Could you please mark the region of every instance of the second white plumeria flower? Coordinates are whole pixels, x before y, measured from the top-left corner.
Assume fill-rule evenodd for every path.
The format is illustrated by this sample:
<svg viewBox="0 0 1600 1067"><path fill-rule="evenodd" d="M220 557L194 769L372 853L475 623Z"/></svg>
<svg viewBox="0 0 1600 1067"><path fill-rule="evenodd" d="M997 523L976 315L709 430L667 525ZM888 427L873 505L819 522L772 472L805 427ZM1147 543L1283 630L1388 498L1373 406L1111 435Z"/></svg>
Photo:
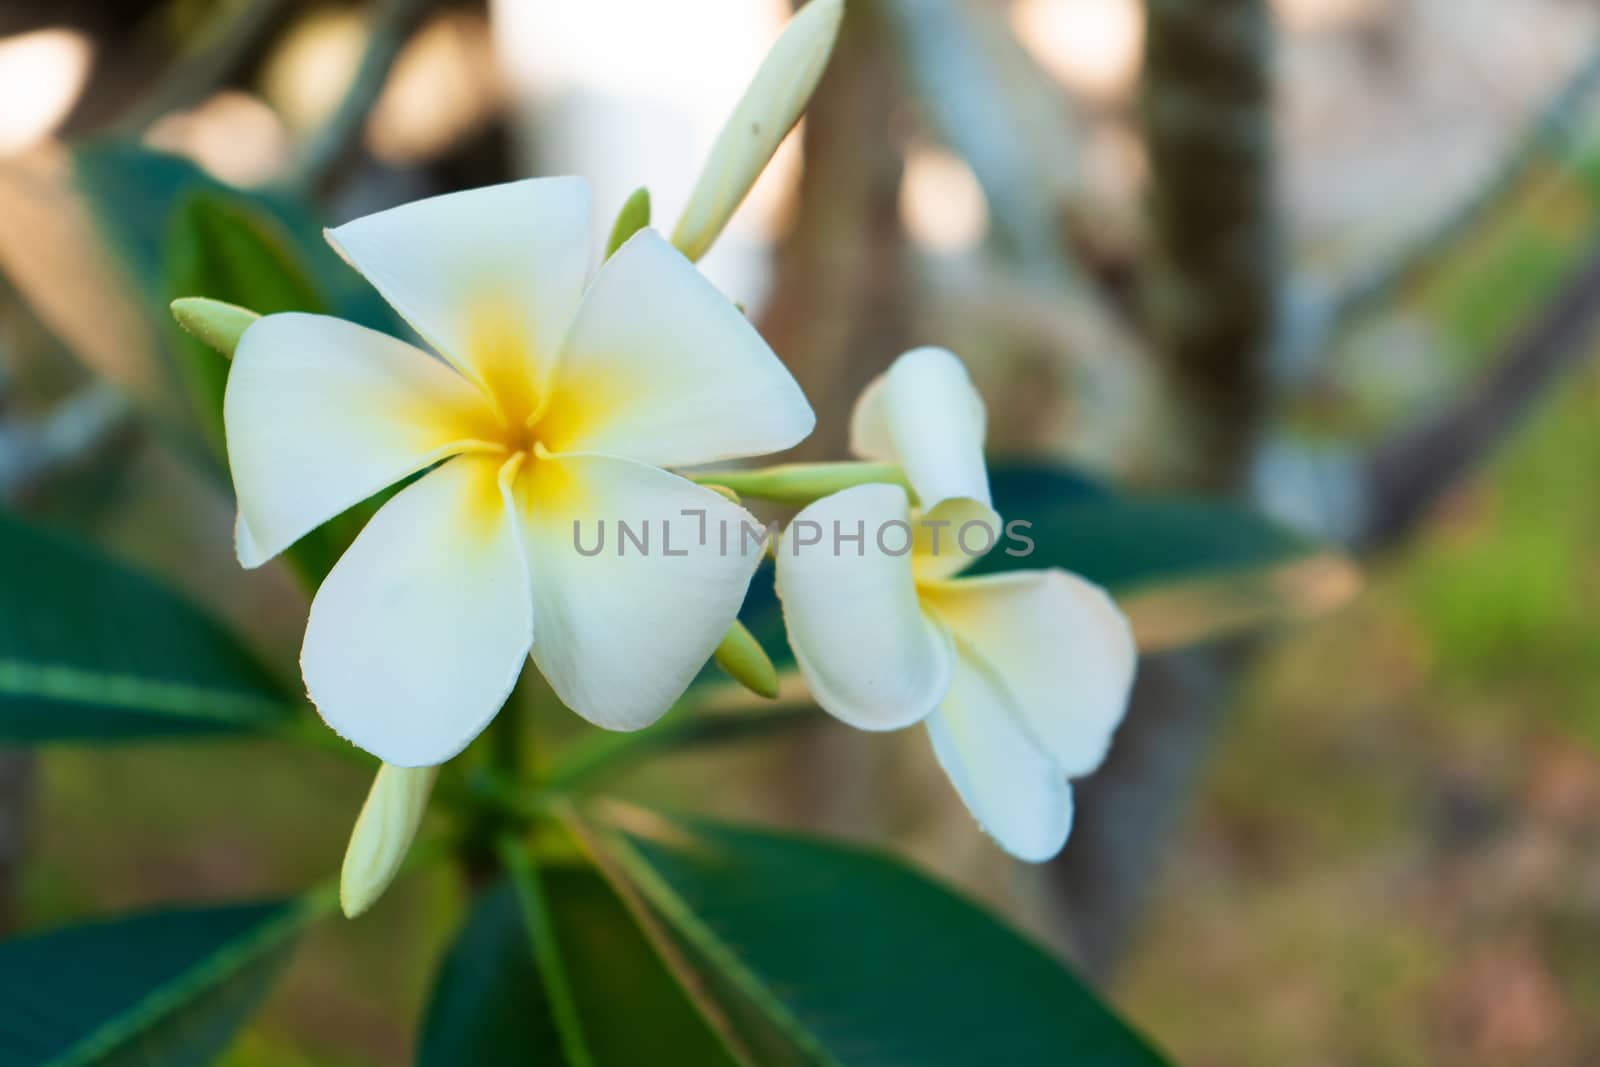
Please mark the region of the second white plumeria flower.
<svg viewBox="0 0 1600 1067"><path fill-rule="evenodd" d="M863 458L900 464L923 507L914 513L904 489L891 485L861 485L827 497L802 510L789 529L816 531L821 539L789 537L776 550L777 579L790 641L813 696L824 709L857 728L886 731L926 720L937 758L969 809L1002 847L1023 860L1043 861L1061 850L1073 818L1069 779L1089 773L1102 761L1126 704L1137 654L1127 620L1101 589L1058 568L959 579L954 576L1003 536L991 500L982 451L985 429L984 407L961 362L945 349L923 348L905 354L863 393L852 420L852 449Z"/></svg>
<svg viewBox="0 0 1600 1067"><path fill-rule="evenodd" d="M788 447L809 434L815 418L794 380L742 314L656 233L641 230L590 278L590 191L581 179L548 177L436 197L356 220L329 232L329 240L443 358L343 320L308 314L268 315L247 329L237 348L224 400L228 452L240 506L238 555L245 566L258 566L334 515L416 472L426 472L382 507L321 585L311 608L301 660L310 698L333 729L392 765L426 767L454 756L486 726L506 699L529 654L564 703L601 727L635 730L659 718L702 667L734 618L759 555L720 551L702 524L748 520L743 508L663 469L762 454ZM600 520L654 527L652 552L582 554L575 549L576 522L590 539Z"/></svg>

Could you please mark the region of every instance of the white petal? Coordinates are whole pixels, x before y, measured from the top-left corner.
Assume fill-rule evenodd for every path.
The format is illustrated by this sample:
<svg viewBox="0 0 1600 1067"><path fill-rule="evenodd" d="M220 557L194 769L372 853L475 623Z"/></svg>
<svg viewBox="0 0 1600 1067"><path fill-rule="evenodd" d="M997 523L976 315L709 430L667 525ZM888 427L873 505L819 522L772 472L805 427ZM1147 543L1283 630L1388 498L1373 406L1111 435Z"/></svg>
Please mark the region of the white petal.
<svg viewBox="0 0 1600 1067"><path fill-rule="evenodd" d="M229 461L240 507L239 558L246 567L261 564L325 521L406 476L456 452L469 450L489 415L479 392L457 373L427 353L388 336L335 318L297 313L268 315L247 328L236 350L226 386L224 415Z"/></svg>
<svg viewBox="0 0 1600 1067"><path fill-rule="evenodd" d="M657 468L614 457L569 454L539 458L519 482L519 504L529 556L537 634L531 654L562 702L594 724L608 729L635 730L652 724L680 697L732 625L761 554L759 538L744 542L741 525L760 531L750 514L716 493ZM617 523L625 523L634 540L626 540Z"/></svg>
<svg viewBox="0 0 1600 1067"><path fill-rule="evenodd" d="M543 375L549 372L580 298L590 263L590 190L580 177L555 177L512 182L433 197L360 218L327 232L328 240L433 347L526 418Z"/></svg>
<svg viewBox="0 0 1600 1067"><path fill-rule="evenodd" d="M775 452L801 441L814 427L814 414L792 376L736 307L654 231L644 230L633 237L603 266L589 290L562 351L548 406L537 430L552 452L591 451L621 456L660 466L682 466Z"/></svg>
<svg viewBox="0 0 1600 1067"><path fill-rule="evenodd" d="M507 698L522 669L533 634L525 566L497 477L497 461L485 455L456 458L406 488L380 509L324 581L312 604L302 652L302 669L311 699L331 728L384 761L402 767L437 765L458 753L487 725Z"/></svg>
<svg viewBox="0 0 1600 1067"><path fill-rule="evenodd" d="M945 349L924 346L901 355L885 374L871 382L856 404L851 423L851 450L862 458L900 464L918 497L919 507L929 513L945 500L966 498L990 507L991 499L983 453L986 428L985 408L960 359Z"/></svg>
<svg viewBox="0 0 1600 1067"><path fill-rule="evenodd" d="M917 599L909 552L901 553L909 535L907 495L897 486L874 484L850 488L810 505L795 517L776 553L776 577L788 634L798 665L819 705L845 722L862 729L886 730L904 727L925 717L945 694L950 679L951 649L942 629L925 618ZM862 532L862 543L834 541L835 530L847 537ZM815 534L822 539L807 545Z"/></svg>
<svg viewBox="0 0 1600 1067"><path fill-rule="evenodd" d="M1070 778L1087 774L1101 763L1125 710L1136 664L1136 649L1129 623L1105 591L1065 571L1046 570L972 578L922 587L924 601L963 645L988 664L1011 696L1026 728Z"/></svg>
<svg viewBox="0 0 1600 1067"><path fill-rule="evenodd" d="M987 833L1012 855L1029 862L1043 862L1058 853L1068 837L1072 820L1072 797L1065 773L1038 747L1014 717L1011 702L998 679L981 663L960 653L949 693L927 723L936 757L967 806Z"/></svg>

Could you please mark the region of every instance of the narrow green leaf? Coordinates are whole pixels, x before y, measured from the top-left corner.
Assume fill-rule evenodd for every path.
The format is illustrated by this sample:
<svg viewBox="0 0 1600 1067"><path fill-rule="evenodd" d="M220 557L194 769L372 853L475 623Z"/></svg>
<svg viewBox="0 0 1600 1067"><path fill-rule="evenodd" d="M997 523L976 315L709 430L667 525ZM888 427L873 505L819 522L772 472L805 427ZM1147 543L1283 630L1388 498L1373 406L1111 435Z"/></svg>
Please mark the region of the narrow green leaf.
<svg viewBox="0 0 1600 1067"><path fill-rule="evenodd" d="M30 527L0 511L0 742L107 741L266 729L282 724L297 700L267 674L230 633L161 584L83 546Z"/></svg>
<svg viewBox="0 0 1600 1067"><path fill-rule="evenodd" d="M265 994L307 922L329 910L331 896L324 894L306 900L175 910L77 926L0 943L0 1062L12 1067L46 1067L205 1067L222 1051Z"/></svg>
<svg viewBox="0 0 1600 1067"><path fill-rule="evenodd" d="M699 710L681 706L650 727L632 733L596 730L564 748L547 781L550 788L564 792L592 785L595 781L645 759L683 749L738 742L762 738L818 720L818 713L808 700L798 704L780 704L730 711ZM683 705L706 703L704 683L697 683L683 699Z"/></svg>
<svg viewBox="0 0 1600 1067"><path fill-rule="evenodd" d="M615 221L606 246L605 258L609 259L624 243L636 233L650 224L651 216L651 203L648 188L640 187L631 194L621 208Z"/></svg>
<svg viewBox="0 0 1600 1067"><path fill-rule="evenodd" d="M691 1064L695 1067L738 1067L618 898L591 866L557 865L540 868L541 891L556 931L572 1009L585 1029L585 1053L597 1067L631 1067L656 1063ZM552 1014L550 992L530 949L531 928L516 886L508 878L482 893L442 964L427 1008L419 1046L418 1067L521 1067L528 1064L577 1067L563 1048Z"/></svg>
<svg viewBox="0 0 1600 1067"><path fill-rule="evenodd" d="M590 1049L589 1024L580 1015L569 971L542 877L529 846L512 840L501 849L501 856L517 897L521 920L528 934L526 945L531 952L544 989L547 1004L565 1061L572 1067L595 1067L596 1061Z"/></svg>
<svg viewBox="0 0 1600 1067"><path fill-rule="evenodd" d="M962 1067L978 1064L1093 1064L1099 1067L1156 1067L1167 1062L1063 966L981 908L887 856L823 841L609 805L599 829L583 833L605 870L645 904L682 949L693 980L714 992L750 1043L762 1049L761 1064Z"/></svg>

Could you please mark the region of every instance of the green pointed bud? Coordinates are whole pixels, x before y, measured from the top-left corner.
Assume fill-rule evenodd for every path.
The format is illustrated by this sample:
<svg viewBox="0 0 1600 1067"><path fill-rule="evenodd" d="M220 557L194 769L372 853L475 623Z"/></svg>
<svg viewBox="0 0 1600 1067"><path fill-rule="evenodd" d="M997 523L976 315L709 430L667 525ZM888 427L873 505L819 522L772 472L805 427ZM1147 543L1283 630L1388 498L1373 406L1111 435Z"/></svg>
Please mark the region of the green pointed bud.
<svg viewBox="0 0 1600 1067"><path fill-rule="evenodd" d="M740 497L735 491L724 485L713 483L702 483L704 487L717 493L734 504L740 504Z"/></svg>
<svg viewBox="0 0 1600 1067"><path fill-rule="evenodd" d="M641 187L633 192L624 203L617 216L606 246L605 258L609 259L624 243L636 233L650 224L651 216L651 199L647 188Z"/></svg>
<svg viewBox="0 0 1600 1067"><path fill-rule="evenodd" d="M673 234L672 243L691 260L698 260L713 244L811 98L835 44L844 9L844 0L809 0L793 18L773 46L719 134Z"/></svg>
<svg viewBox="0 0 1600 1067"><path fill-rule="evenodd" d="M729 490L741 497L750 497L787 505L804 506L837 492L863 484L893 484L909 489L909 484L902 469L896 464L860 462L835 462L829 463L783 464L757 469L712 471L689 476L699 484Z"/></svg>
<svg viewBox="0 0 1600 1067"><path fill-rule="evenodd" d="M246 308L212 299L199 297L186 297L171 301L170 308L175 319L184 330L205 344L231 359L244 331L261 316Z"/></svg>
<svg viewBox="0 0 1600 1067"><path fill-rule="evenodd" d="M745 626L736 620L714 653L715 661L721 669L751 692L768 699L775 699L779 693L777 672L768 655Z"/></svg>
<svg viewBox="0 0 1600 1067"><path fill-rule="evenodd" d="M340 900L344 915L352 919L369 909L383 893L399 872L418 830L438 771L437 767L406 768L383 764L378 772L353 830L341 871Z"/></svg>

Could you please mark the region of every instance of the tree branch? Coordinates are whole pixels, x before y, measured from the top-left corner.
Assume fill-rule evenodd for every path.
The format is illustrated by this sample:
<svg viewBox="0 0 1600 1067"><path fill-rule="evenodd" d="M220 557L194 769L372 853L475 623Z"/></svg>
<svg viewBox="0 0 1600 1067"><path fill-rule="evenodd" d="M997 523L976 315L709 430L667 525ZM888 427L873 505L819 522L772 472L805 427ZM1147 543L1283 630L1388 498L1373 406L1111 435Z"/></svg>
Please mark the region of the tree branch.
<svg viewBox="0 0 1600 1067"><path fill-rule="evenodd" d="M1528 326L1459 401L1429 421L1405 430L1375 450L1368 461L1366 524L1360 547L1371 552L1399 541L1513 429L1548 386L1566 369L1588 354L1587 346L1600 316L1600 234L1596 234L1586 258L1566 286L1533 323Z"/></svg>
<svg viewBox="0 0 1600 1067"><path fill-rule="evenodd" d="M1152 169L1151 212L1155 257L1147 272L1146 307L1160 354L1170 366L1181 456L1190 461L1185 480L1198 489L1235 491L1242 481L1269 398L1268 353L1276 328L1283 260L1277 208L1271 84L1272 21L1266 0L1155 0L1149 1L1142 115Z"/></svg>
<svg viewBox="0 0 1600 1067"><path fill-rule="evenodd" d="M313 191L325 183L349 157L363 130L370 112L386 84L391 69L400 52L429 11L429 0L382 0L372 18L365 50L351 83L333 114L308 140L283 182L288 186L304 192Z"/></svg>
<svg viewBox="0 0 1600 1067"><path fill-rule="evenodd" d="M248 0L236 14L218 20L201 44L176 62L154 89L142 97L117 121L117 127L125 133L136 134L165 114L197 103L227 81L262 43L263 38L289 5L286 0Z"/></svg>
<svg viewBox="0 0 1600 1067"><path fill-rule="evenodd" d="M85 386L62 402L44 418L28 422L13 420L0 425L0 505L14 506L32 496L69 470L81 470L110 449L120 445L133 424L131 406L120 390L104 381Z"/></svg>
<svg viewBox="0 0 1600 1067"><path fill-rule="evenodd" d="M1215 491L1237 490L1248 468L1270 397L1268 365L1280 301L1280 236L1275 191L1271 80L1272 21L1266 0L1149 0L1143 116L1152 169L1152 221L1155 261L1148 270L1147 313L1171 378L1185 478L1191 487ZM1092 974L1105 975L1114 964L1139 913L1171 830L1215 735L1246 648L1241 645L1146 658L1125 720L1105 766L1078 787L1076 826L1066 851L1052 870L1081 961Z"/></svg>
<svg viewBox="0 0 1600 1067"><path fill-rule="evenodd" d="M1388 259L1347 283L1335 297L1329 321L1334 331L1367 314L1425 276L1445 259L1444 254L1522 188L1539 163L1570 139L1583 108L1600 89L1600 44L1593 51L1552 95L1505 153L1498 167L1481 186Z"/></svg>

